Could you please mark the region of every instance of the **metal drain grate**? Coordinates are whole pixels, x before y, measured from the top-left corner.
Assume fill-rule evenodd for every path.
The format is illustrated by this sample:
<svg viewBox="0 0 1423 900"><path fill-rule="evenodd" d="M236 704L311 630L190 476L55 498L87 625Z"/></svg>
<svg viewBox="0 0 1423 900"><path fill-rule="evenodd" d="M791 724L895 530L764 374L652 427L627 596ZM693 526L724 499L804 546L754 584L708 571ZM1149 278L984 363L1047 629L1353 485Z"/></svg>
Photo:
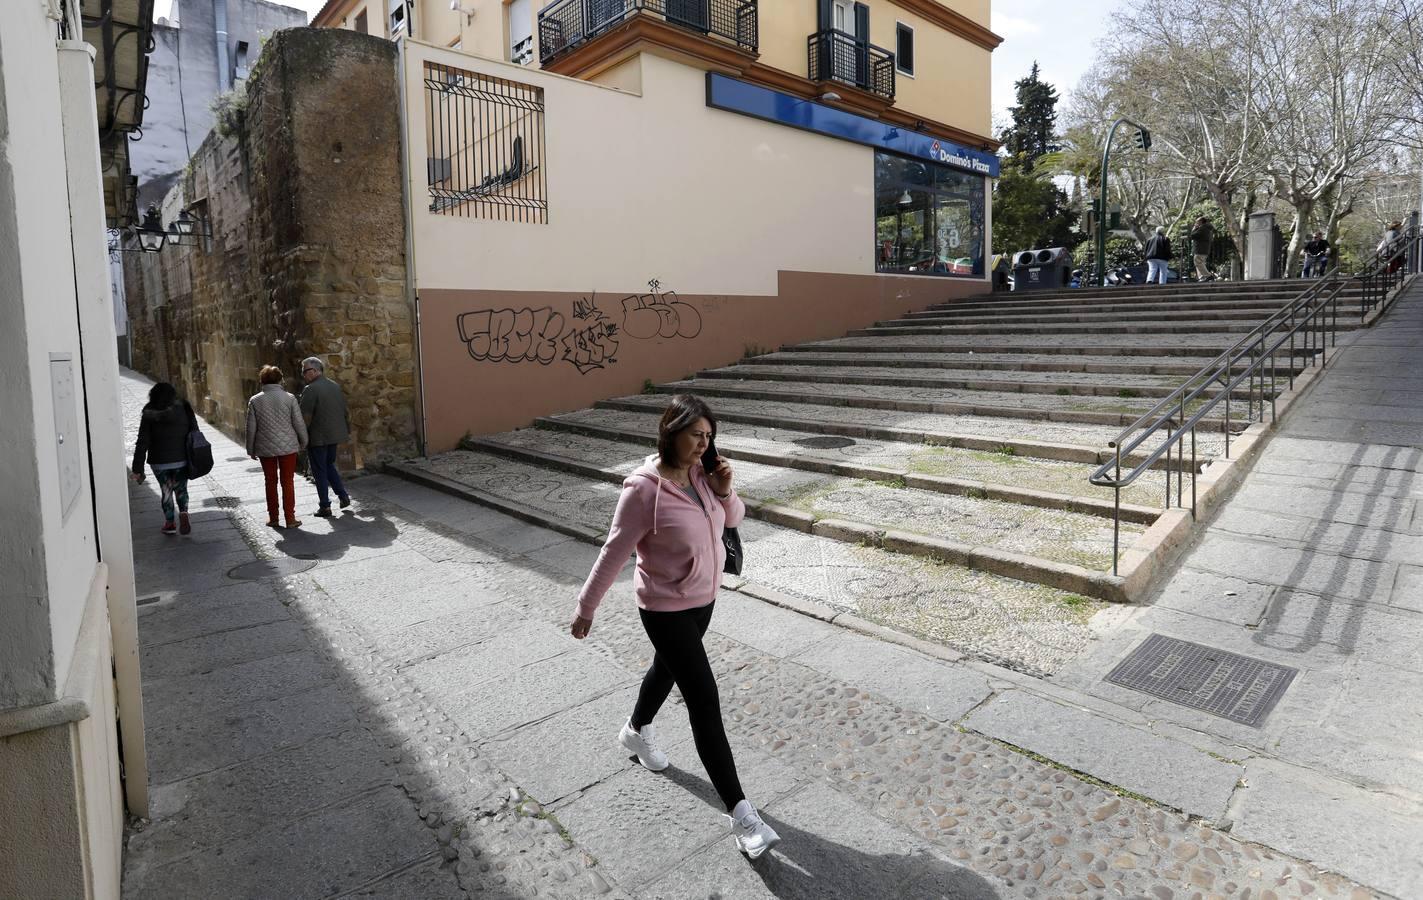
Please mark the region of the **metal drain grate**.
<svg viewBox="0 0 1423 900"><path fill-rule="evenodd" d="M273 577L282 577L307 571L317 565L317 559L301 559L289 557L282 557L277 559L265 560L258 560L240 565L228 571L228 577L239 580L256 580Z"/></svg>
<svg viewBox="0 0 1423 900"><path fill-rule="evenodd" d="M160 602L162 598L161 595L150 595L144 597L138 598L135 602L137 606L140 606L154 604Z"/></svg>
<svg viewBox="0 0 1423 900"><path fill-rule="evenodd" d="M817 436L797 439L793 441L797 445L809 449L840 449L855 445L856 441L850 438L834 436Z"/></svg>
<svg viewBox="0 0 1423 900"><path fill-rule="evenodd" d="M210 497L205 499L203 504L223 508L238 508L241 504L241 499L235 496L221 495Z"/></svg>
<svg viewBox="0 0 1423 900"><path fill-rule="evenodd" d="M1253 727L1259 727L1298 673L1296 669L1153 633L1106 676L1106 681Z"/></svg>

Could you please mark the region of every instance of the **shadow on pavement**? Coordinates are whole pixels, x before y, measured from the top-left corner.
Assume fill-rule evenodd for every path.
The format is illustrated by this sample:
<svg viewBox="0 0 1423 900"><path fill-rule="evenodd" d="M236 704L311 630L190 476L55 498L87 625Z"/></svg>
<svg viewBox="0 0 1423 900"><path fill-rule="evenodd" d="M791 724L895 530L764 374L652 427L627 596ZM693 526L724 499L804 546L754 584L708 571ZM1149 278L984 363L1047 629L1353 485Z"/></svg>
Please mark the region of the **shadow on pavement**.
<svg viewBox="0 0 1423 900"><path fill-rule="evenodd" d="M331 524L328 532L310 530L310 519L300 528L283 529L274 545L276 550L285 555L303 559L338 560L354 549L361 548L379 549L389 547L399 539L398 527L380 510L365 510L358 512L353 509L338 513L326 521ZM323 521L312 517L317 523Z"/></svg>
<svg viewBox="0 0 1423 900"><path fill-rule="evenodd" d="M917 852L880 854L866 852L796 827L775 814L762 810L761 817L781 836L781 844L755 861L742 857L772 895L783 900L824 900L829 897L860 898L904 896L918 898L951 898L955 900L995 900L1001 896L995 886L974 872L925 852L917 839L906 837L919 845ZM722 814L724 808L709 781L671 765L662 774Z"/></svg>

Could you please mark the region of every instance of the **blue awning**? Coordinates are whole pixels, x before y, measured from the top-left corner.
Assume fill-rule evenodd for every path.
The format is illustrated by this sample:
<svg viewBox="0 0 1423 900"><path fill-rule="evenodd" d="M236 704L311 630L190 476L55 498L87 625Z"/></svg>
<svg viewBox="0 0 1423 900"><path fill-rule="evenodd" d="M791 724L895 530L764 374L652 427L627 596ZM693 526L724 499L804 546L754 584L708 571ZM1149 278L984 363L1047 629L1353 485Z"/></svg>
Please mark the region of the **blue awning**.
<svg viewBox="0 0 1423 900"><path fill-rule="evenodd" d="M968 148L943 139L896 126L715 73L707 73L707 106L749 116L912 157L927 160L977 174L995 178L999 176L999 160L996 155Z"/></svg>

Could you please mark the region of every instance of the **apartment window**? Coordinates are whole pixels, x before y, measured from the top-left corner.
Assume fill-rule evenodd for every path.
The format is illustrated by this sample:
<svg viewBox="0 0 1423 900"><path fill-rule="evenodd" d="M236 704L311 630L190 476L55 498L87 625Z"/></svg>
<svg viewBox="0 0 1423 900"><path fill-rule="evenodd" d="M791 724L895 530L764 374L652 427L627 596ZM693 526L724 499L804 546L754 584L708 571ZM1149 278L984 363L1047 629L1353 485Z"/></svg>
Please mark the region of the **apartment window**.
<svg viewBox="0 0 1423 900"><path fill-rule="evenodd" d="M896 69L901 73L910 77L914 77L914 29L910 26L900 23L896 23Z"/></svg>
<svg viewBox="0 0 1423 900"><path fill-rule="evenodd" d="M389 16L390 27L389 32L392 38L408 28L410 11L407 0L391 0Z"/></svg>
<svg viewBox="0 0 1423 900"><path fill-rule="evenodd" d="M357 16L355 21L354 30L359 33L365 34L369 33L367 11L363 8Z"/></svg>
<svg viewBox="0 0 1423 900"><path fill-rule="evenodd" d="M531 0L514 0L506 8L508 19L509 51L509 61L516 64L525 65L531 63L534 55L533 34L533 14Z"/></svg>

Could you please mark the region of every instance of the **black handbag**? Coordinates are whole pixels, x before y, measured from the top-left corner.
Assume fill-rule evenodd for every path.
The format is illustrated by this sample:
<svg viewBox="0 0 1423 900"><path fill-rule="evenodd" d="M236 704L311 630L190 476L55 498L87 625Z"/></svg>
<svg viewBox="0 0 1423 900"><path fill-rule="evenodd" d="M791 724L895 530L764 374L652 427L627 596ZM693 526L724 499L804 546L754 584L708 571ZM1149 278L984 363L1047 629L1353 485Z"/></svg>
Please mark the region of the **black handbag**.
<svg viewBox="0 0 1423 900"><path fill-rule="evenodd" d="M737 527L726 527L723 531L722 539L726 552L725 561L723 569L724 573L740 575L742 571L744 557L741 541Z"/></svg>
<svg viewBox="0 0 1423 900"><path fill-rule="evenodd" d="M199 428L195 414L191 408L185 403L186 410L190 425L186 440L187 477L191 479L200 478L210 473L214 465L214 459L210 444Z"/></svg>

